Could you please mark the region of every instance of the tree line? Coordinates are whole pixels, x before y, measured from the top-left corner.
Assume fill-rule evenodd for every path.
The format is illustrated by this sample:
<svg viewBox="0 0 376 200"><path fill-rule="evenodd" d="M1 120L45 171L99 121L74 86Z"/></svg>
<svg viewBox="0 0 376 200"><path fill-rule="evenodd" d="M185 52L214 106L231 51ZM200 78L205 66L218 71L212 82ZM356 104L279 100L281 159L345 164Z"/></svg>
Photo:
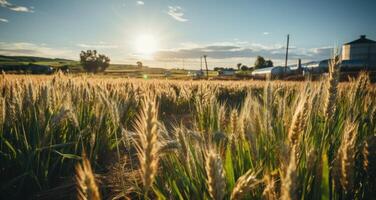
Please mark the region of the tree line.
<svg viewBox="0 0 376 200"><path fill-rule="evenodd" d="M106 71L105 70L109 67L110 63L110 58L107 56L103 54L99 54L96 50L89 50L85 51L81 51L80 56L80 62L83 67L85 71L94 73ZM266 60L261 56L257 56L257 57L254 64L254 69L258 69L270 67L273 67L273 62L270 60ZM238 63L236 67L237 67L237 71L238 70L246 71L251 69L252 68L247 66L240 63ZM216 71L225 70L236 70L233 68L214 67L215 72ZM142 62L138 61L137 64L138 67L142 68L143 66Z"/></svg>
<svg viewBox="0 0 376 200"><path fill-rule="evenodd" d="M252 69L260 69L269 67L273 67L274 66L272 61L270 60L266 60L261 56L257 56L256 61L255 59L254 67L249 67L245 65L241 64L243 63L238 63L237 66L236 65L238 71L246 71ZM216 67L215 66L214 71L227 70L234 70L236 69L232 68Z"/></svg>

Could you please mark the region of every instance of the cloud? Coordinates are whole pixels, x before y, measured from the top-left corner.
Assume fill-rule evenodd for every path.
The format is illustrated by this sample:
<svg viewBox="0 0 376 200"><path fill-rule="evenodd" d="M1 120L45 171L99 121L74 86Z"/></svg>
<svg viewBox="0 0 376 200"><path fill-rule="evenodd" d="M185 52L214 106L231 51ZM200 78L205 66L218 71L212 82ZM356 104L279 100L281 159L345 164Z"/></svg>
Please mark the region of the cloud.
<svg viewBox="0 0 376 200"><path fill-rule="evenodd" d="M53 48L46 46L48 45L42 44L38 44L23 42L10 43L8 42L0 42L0 55L15 56L36 56L54 58L62 58L75 59L77 56L77 52L74 52L70 50Z"/></svg>
<svg viewBox="0 0 376 200"><path fill-rule="evenodd" d="M245 42L240 43L236 42L223 42L219 43L197 46L199 45L191 45L191 48L183 48L163 50L156 53L155 58L157 60L165 61L169 61L185 59L199 59L202 55L206 55L210 58L224 61L232 59L253 59L259 55L265 57L265 59L271 59L274 61L283 61L285 54L285 46L277 44L268 46L266 45L245 43ZM305 61L310 60L320 60L325 59L330 57L331 47L321 47L317 48L311 48L307 49L303 48L291 48L289 52L289 60L294 63L294 60L301 59Z"/></svg>
<svg viewBox="0 0 376 200"><path fill-rule="evenodd" d="M271 33L267 32L263 32L263 35L269 35Z"/></svg>
<svg viewBox="0 0 376 200"><path fill-rule="evenodd" d="M334 49L333 47L320 47L316 48L312 48L307 50L307 52L305 52L305 54L310 55L315 55L317 57L324 58L328 58L332 56Z"/></svg>
<svg viewBox="0 0 376 200"><path fill-rule="evenodd" d="M189 20L185 18L184 17L183 9L179 6L169 6L169 11L166 13L169 15L174 19L181 22L185 22Z"/></svg>
<svg viewBox="0 0 376 200"><path fill-rule="evenodd" d="M80 43L82 44L77 44L78 47L90 49L115 49L119 47L117 45L109 44L108 44L104 42L98 42L100 43L92 44L86 44Z"/></svg>
<svg viewBox="0 0 376 200"><path fill-rule="evenodd" d="M27 8L29 7L22 6L12 5L14 4L10 3L6 0L0 0L0 6L17 12L34 12L33 9L33 7Z"/></svg>
<svg viewBox="0 0 376 200"><path fill-rule="evenodd" d="M17 12L35 12L29 9L29 8L22 6L17 6L9 8L10 9Z"/></svg>
<svg viewBox="0 0 376 200"><path fill-rule="evenodd" d="M249 57L253 54L253 50L249 49L242 49L241 47L233 46L216 46L210 45L208 46L199 47L197 48L183 49L165 50L157 52L155 57L162 60L169 59L192 59L201 57L202 55L206 55L211 58L220 59L224 59L236 57Z"/></svg>
<svg viewBox="0 0 376 200"><path fill-rule="evenodd" d="M4 18L0 18L0 22L8 23L9 21L8 20Z"/></svg>
<svg viewBox="0 0 376 200"><path fill-rule="evenodd" d="M137 5L142 5L146 4L142 1L137 1L137 3L136 1Z"/></svg>

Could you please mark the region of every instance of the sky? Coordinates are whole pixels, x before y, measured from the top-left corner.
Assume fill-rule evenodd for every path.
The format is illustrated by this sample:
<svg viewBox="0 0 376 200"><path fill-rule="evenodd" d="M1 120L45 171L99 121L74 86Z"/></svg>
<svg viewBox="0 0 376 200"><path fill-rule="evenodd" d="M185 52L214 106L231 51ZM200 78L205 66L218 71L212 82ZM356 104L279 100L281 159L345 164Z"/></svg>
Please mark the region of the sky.
<svg viewBox="0 0 376 200"><path fill-rule="evenodd" d="M0 0L0 55L21 55L71 59L78 60L81 50L94 49L110 57L112 63L125 64L135 64L138 60L151 67L199 69L201 55L207 55L209 67L235 67L238 62L251 67L258 55L273 61L275 65L282 65L284 61L287 34L290 34L290 44L289 63L294 65L300 57L304 62L322 60L331 56L334 48L365 35L371 39L376 40L375 12L376 0L214 0L24 0Z"/></svg>

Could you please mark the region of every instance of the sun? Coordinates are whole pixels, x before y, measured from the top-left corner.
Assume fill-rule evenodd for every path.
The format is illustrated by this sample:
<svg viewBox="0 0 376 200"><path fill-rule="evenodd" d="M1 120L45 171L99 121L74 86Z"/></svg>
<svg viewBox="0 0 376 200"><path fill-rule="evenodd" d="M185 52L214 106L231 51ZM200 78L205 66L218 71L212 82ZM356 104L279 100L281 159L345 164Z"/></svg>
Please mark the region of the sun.
<svg viewBox="0 0 376 200"><path fill-rule="evenodd" d="M154 35L148 34L144 34L137 36L134 42L135 48L137 55L138 55L144 58L151 58L158 49L159 48L159 44L158 40Z"/></svg>

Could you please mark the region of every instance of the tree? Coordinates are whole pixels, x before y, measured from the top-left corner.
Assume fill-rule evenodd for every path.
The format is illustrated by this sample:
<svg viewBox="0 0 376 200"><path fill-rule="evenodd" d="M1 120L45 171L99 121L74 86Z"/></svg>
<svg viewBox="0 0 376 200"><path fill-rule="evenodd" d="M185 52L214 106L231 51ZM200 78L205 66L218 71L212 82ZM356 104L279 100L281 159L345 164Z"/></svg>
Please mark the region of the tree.
<svg viewBox="0 0 376 200"><path fill-rule="evenodd" d="M245 65L244 64L241 68L242 71L246 71L250 69Z"/></svg>
<svg viewBox="0 0 376 200"><path fill-rule="evenodd" d="M261 56L257 56L255 63L255 69L257 69L269 67L273 67L273 62L270 60L266 60L262 57Z"/></svg>
<svg viewBox="0 0 376 200"><path fill-rule="evenodd" d="M143 63L140 61L139 61L136 63L139 68L142 68L143 67Z"/></svg>
<svg viewBox="0 0 376 200"><path fill-rule="evenodd" d="M255 69L258 69L266 67L265 66L265 59L263 57L259 56L257 56L256 60L254 66L255 64Z"/></svg>
<svg viewBox="0 0 376 200"><path fill-rule="evenodd" d="M239 71L242 65L242 63L238 63L237 66L238 71Z"/></svg>
<svg viewBox="0 0 376 200"><path fill-rule="evenodd" d="M265 60L265 67L273 67L273 62L271 60L267 60L266 62Z"/></svg>
<svg viewBox="0 0 376 200"><path fill-rule="evenodd" d="M80 56L80 62L84 69L88 72L93 72L93 73L105 71L105 69L109 67L110 63L110 61L109 57L108 57L103 54L98 54L96 50L88 50L85 52L86 51L81 51Z"/></svg>

